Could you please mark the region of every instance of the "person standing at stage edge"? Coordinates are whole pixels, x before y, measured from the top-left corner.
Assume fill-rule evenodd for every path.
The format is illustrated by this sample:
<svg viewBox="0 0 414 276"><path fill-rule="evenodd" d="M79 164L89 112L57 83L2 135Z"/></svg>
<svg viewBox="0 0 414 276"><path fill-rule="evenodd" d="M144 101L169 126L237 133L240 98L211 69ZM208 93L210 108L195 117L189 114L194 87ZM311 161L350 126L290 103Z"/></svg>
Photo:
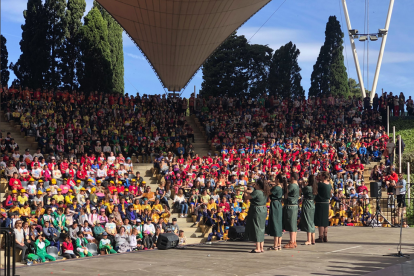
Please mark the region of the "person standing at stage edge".
<svg viewBox="0 0 414 276"><path fill-rule="evenodd" d="M327 237L328 228L329 222L329 199L330 201L332 187L330 183L330 177L328 172L322 172L318 177L319 182L318 185L318 193L315 198L315 217L314 221L316 226L318 226L319 234L319 238L315 241L319 243L324 242L328 242Z"/></svg>
<svg viewBox="0 0 414 276"><path fill-rule="evenodd" d="M287 244L282 247L288 249L296 248L297 246L296 240L297 232L298 205L299 193L298 178L299 178L298 174L295 172L291 174L290 183L287 190L287 199L286 201L287 205L284 218L285 222L284 225L285 231L290 232L290 240ZM286 193L285 196L286 199Z"/></svg>
<svg viewBox="0 0 414 276"><path fill-rule="evenodd" d="M251 183L252 187L250 187L246 190L245 199L250 199L250 206L246 220L246 224L245 233L249 241L252 241L256 243L256 249L254 249L249 253L259 253L263 252L265 228L266 224L267 210L266 204L267 198L270 194L270 187L264 180L260 179L255 182Z"/></svg>
<svg viewBox="0 0 414 276"><path fill-rule="evenodd" d="M283 231L282 226L282 215L283 211L281 201L283 197L283 193L282 184L283 182L287 182L286 178L283 179L279 174L274 184L270 184L273 186L270 191L271 192L270 197L271 201L270 205L268 227L268 234L274 238L274 246L268 248L268 250L281 250L281 244Z"/></svg>
<svg viewBox="0 0 414 276"><path fill-rule="evenodd" d="M315 223L314 225L315 206L314 199L318 192L318 184L315 179L315 175L311 175L305 185L302 189L303 199L302 206L302 210L300 218L300 225L301 231L307 232L307 240L303 245L308 245L315 244Z"/></svg>

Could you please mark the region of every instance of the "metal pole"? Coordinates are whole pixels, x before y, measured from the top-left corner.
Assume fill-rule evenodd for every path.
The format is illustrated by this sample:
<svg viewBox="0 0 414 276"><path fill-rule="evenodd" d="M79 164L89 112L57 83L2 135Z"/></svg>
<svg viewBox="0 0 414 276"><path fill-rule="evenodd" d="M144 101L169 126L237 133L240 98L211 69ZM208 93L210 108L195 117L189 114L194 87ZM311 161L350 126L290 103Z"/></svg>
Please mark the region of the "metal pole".
<svg viewBox="0 0 414 276"><path fill-rule="evenodd" d="M389 107L387 104L387 132L388 138L390 134L389 133Z"/></svg>
<svg viewBox="0 0 414 276"><path fill-rule="evenodd" d="M399 141L398 139L399 146L399 150L398 152L399 156L398 160L399 158L399 173L402 173L402 154L401 150L402 152L401 145L402 147L401 139L401 135L398 136Z"/></svg>
<svg viewBox="0 0 414 276"><path fill-rule="evenodd" d="M407 186L408 199L410 199L410 187L411 186L410 182L411 184L410 179L410 164L411 163L407 162L407 182L408 188ZM411 202L410 203L411 205Z"/></svg>
<svg viewBox="0 0 414 276"><path fill-rule="evenodd" d="M395 149L396 143L395 130L395 126L393 126L393 141L394 145L393 156L393 160L391 160L392 164L395 164Z"/></svg>
<svg viewBox="0 0 414 276"><path fill-rule="evenodd" d="M387 33L382 35L382 41L378 58L377 65L374 77L372 89L370 96L371 103L376 92L376 89L379 75L383 57L386 42L388 34L389 27L392 13L394 4L394 0L390 0L390 2L386 21L385 26L385 30L387 30Z"/></svg>
<svg viewBox="0 0 414 276"><path fill-rule="evenodd" d="M347 7L346 0L342 0L343 7L347 25L348 31L348 35L350 39L351 47L356 69L362 95L363 99L364 98L366 97L364 84L360 68L359 62L355 45L354 39L352 35L349 35L349 30L351 30L352 29L350 20Z"/></svg>

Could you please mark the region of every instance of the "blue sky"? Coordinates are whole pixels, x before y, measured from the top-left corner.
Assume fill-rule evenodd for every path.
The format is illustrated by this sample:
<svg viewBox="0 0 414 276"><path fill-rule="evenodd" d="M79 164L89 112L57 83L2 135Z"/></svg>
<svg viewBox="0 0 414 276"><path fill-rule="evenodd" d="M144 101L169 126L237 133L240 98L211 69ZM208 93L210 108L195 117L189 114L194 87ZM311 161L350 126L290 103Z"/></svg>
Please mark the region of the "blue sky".
<svg viewBox="0 0 414 276"><path fill-rule="evenodd" d="M287 0L282 6L249 42L257 44L266 44L275 50L289 41L295 43L301 52L299 59L299 64L302 69L302 84L306 92L309 88L312 70L324 40L324 34L326 23L330 15L336 15L342 26L343 31L346 32L345 19L340 0ZM398 93L402 91L408 96L414 97L414 38L413 34L414 18L414 0L397 0L395 4L377 89L377 93L381 93L381 89ZM135 95L138 90L141 94L157 94L164 93L164 89L148 63L130 39L124 33L125 83L125 92ZM1 0L1 33L6 37L9 54L9 62L16 62L20 54L19 42L21 38L21 30L20 25L25 22L22 13L26 6L27 0ZM367 50L363 60L364 43L357 41L357 48L360 65L365 76L364 81L367 88L371 88L381 40L369 43L369 56ZM239 29L238 34L245 35L248 40L279 6L285 0L273 0ZM369 32L376 32L380 28L384 28L389 0L371 0L369 11ZM365 0L347 0L348 8L353 28L357 29L362 33L364 29ZM349 40L346 35L344 39L346 47L344 54L349 77L357 78ZM197 91L201 87L202 75L200 70L184 90L183 95L188 97L196 86ZM87 12L92 6L92 0L87 0ZM11 74L11 81L15 76Z"/></svg>

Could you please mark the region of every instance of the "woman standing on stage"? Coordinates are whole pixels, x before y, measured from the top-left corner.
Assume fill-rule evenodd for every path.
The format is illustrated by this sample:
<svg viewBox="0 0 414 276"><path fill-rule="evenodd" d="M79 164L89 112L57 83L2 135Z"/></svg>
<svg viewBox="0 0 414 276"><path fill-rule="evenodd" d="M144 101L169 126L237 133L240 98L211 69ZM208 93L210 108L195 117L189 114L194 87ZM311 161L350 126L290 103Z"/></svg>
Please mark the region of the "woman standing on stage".
<svg viewBox="0 0 414 276"><path fill-rule="evenodd" d="M283 195L282 183L287 181L286 178L284 180L279 174L273 185L270 191L271 192L270 197L271 200L269 213L268 230L268 234L274 237L274 245L267 250L281 250L282 232L282 207L281 202Z"/></svg>
<svg viewBox="0 0 414 276"><path fill-rule="evenodd" d="M303 244L308 245L315 244L315 222L314 224L315 206L314 199L318 192L318 183L317 183L314 175L311 175L308 181L302 189L303 199L302 206L302 210L300 220L301 231L307 232L307 241Z"/></svg>
<svg viewBox="0 0 414 276"><path fill-rule="evenodd" d="M287 204L284 218L285 220L285 231L290 232L290 241L283 248L289 249L297 247L296 241L297 231L297 223L298 207L299 189L298 182L299 175L295 172L291 174L290 183L287 190L287 199L284 204ZM285 197L286 199L286 194Z"/></svg>
<svg viewBox="0 0 414 276"><path fill-rule="evenodd" d="M318 226L319 234L319 238L315 241L319 243L323 242L327 242L327 234L329 223L329 201L331 197L331 193L332 187L330 183L330 176L328 172L322 172L318 177L319 182L318 185L318 193L315 198L315 219L314 217L315 226Z"/></svg>
<svg viewBox="0 0 414 276"><path fill-rule="evenodd" d="M270 194L270 188L264 180L260 179L255 182L251 183L252 187L250 187L246 190L245 199L250 199L250 206L246 220L246 225L245 232L248 240L256 242L256 249L254 249L249 253L259 253L263 252L265 228L267 213L267 208L266 206L267 198Z"/></svg>

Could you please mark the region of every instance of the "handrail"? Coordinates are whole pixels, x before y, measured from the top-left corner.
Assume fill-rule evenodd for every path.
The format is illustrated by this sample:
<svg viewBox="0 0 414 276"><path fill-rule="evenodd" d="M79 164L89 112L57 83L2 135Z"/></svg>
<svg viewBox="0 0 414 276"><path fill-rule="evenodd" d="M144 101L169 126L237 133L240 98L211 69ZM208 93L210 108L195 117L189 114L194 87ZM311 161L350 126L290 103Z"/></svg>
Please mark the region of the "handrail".
<svg viewBox="0 0 414 276"><path fill-rule="evenodd" d="M15 273L16 268L15 247L15 235L13 229L9 228L0 228L0 234L3 234L5 239L5 243L4 265L4 276L16 276Z"/></svg>

